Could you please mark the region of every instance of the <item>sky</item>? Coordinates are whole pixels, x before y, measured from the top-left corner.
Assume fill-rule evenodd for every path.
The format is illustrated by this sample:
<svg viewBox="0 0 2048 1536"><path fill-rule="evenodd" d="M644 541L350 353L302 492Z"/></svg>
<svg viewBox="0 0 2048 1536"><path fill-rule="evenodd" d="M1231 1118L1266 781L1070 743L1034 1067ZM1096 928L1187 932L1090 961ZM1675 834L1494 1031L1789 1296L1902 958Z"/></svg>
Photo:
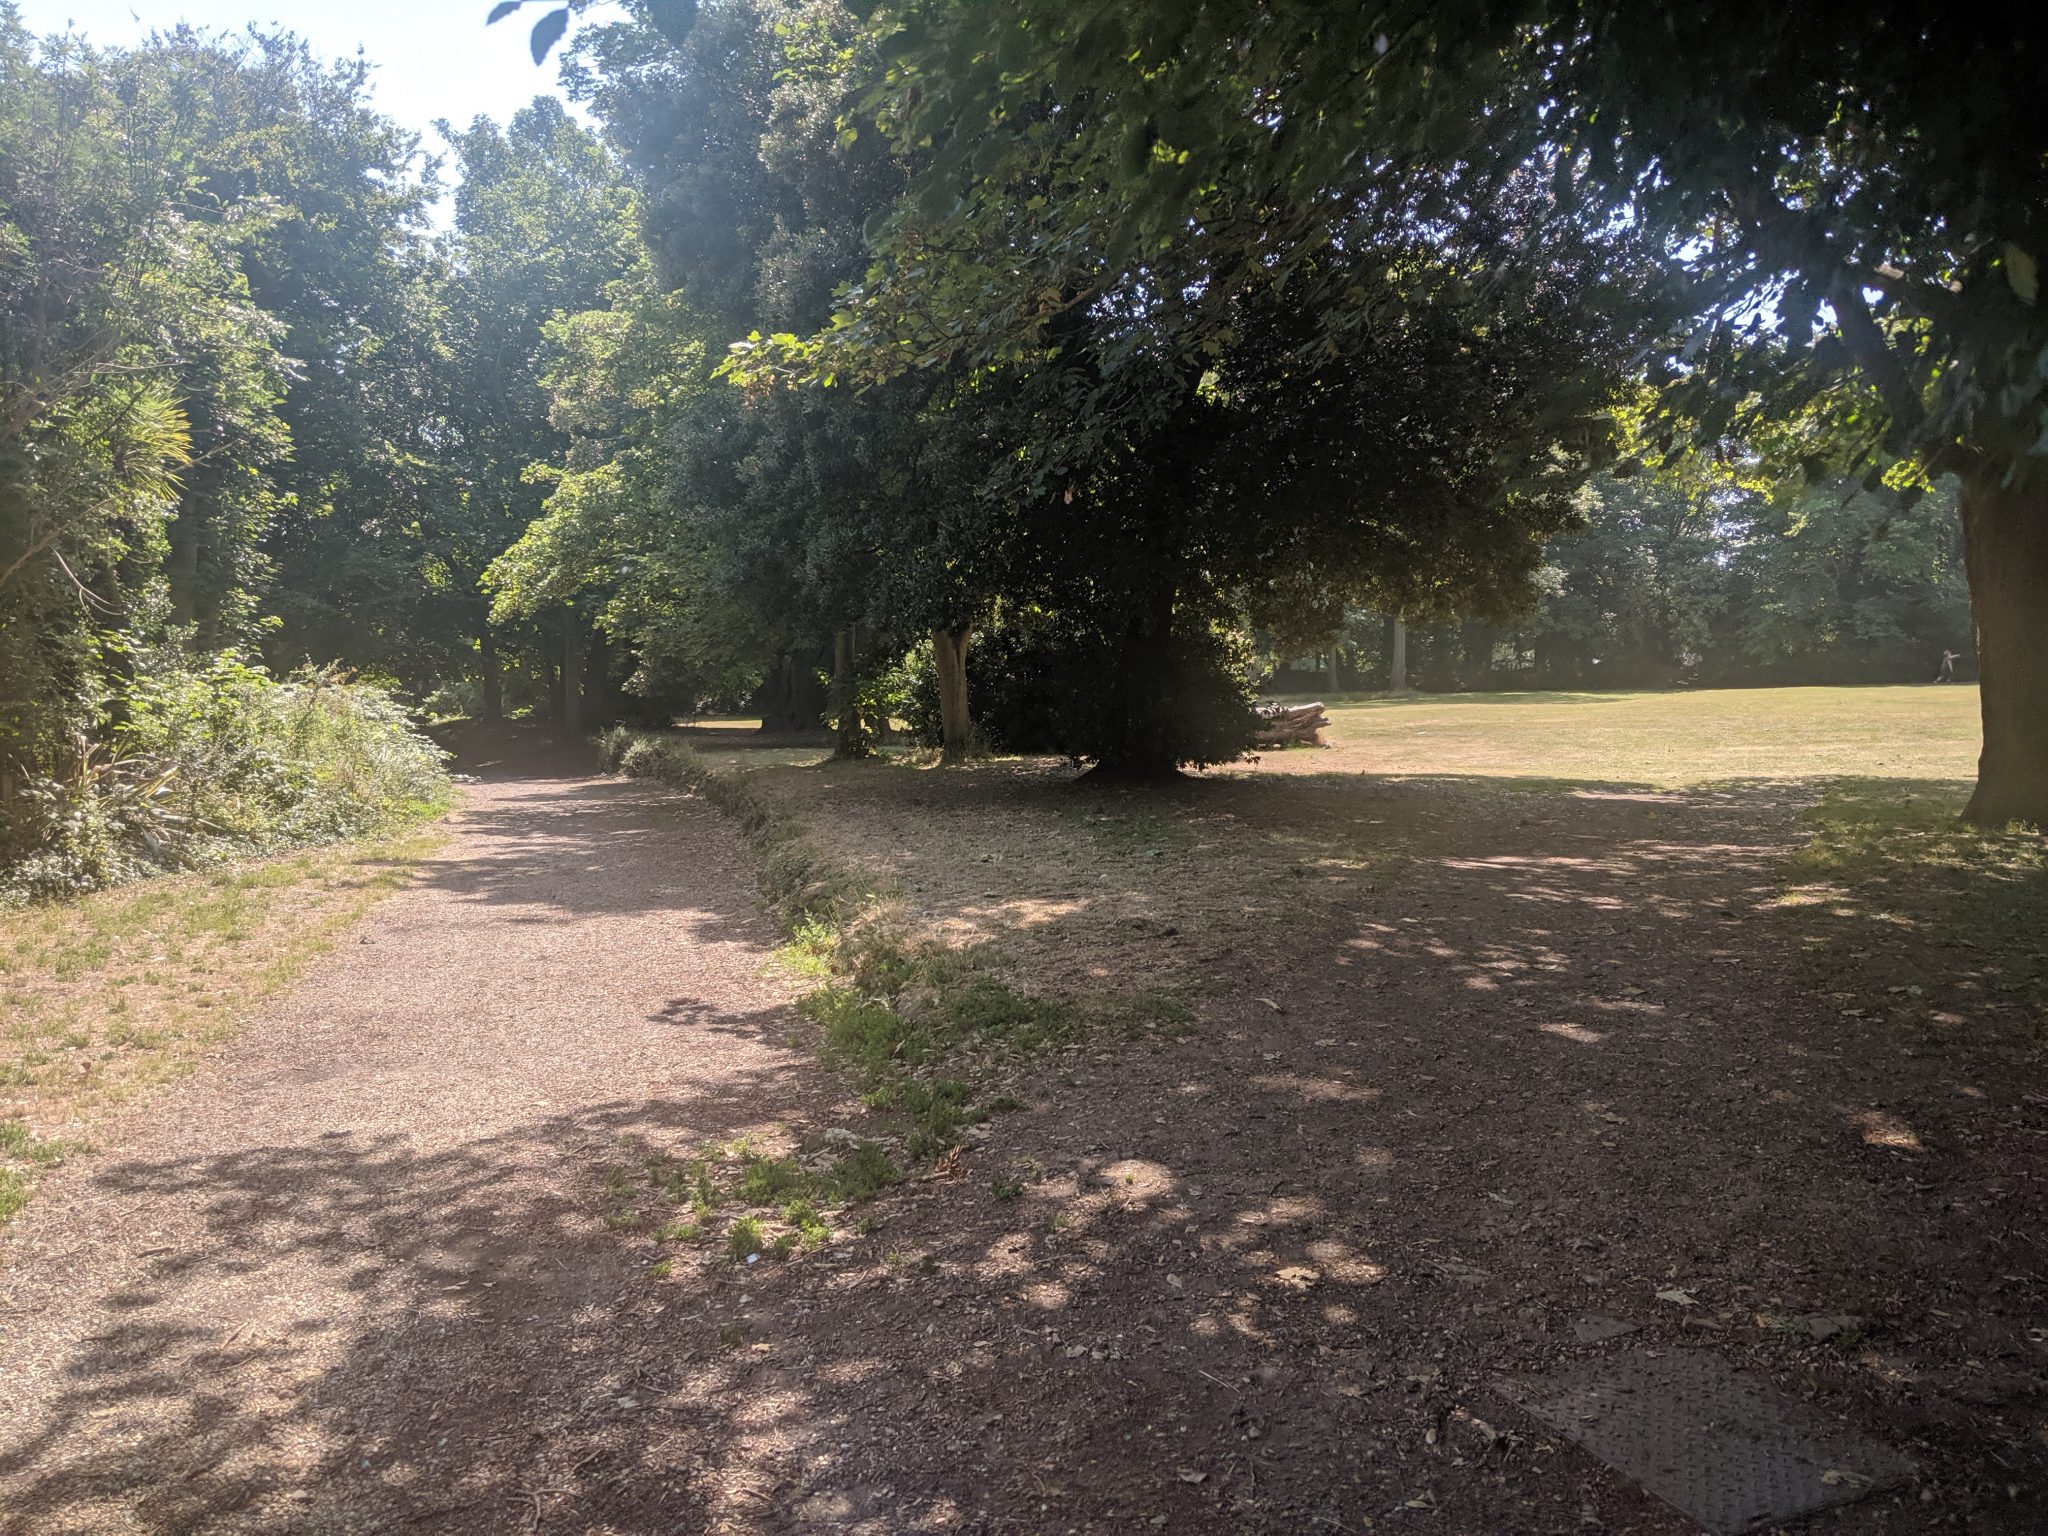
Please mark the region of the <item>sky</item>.
<svg viewBox="0 0 2048 1536"><path fill-rule="evenodd" d="M35 35L74 29L95 45L128 45L183 21L208 30L240 31L250 24L278 24L302 36L323 57L351 57L360 49L374 66L373 85L378 109L421 134L429 150L442 147L429 125L439 117L464 127L479 113L503 122L538 93L556 93L556 63L535 67L527 43L531 22L546 8L536 3L491 27L484 25L490 0L16 0L24 23Z"/></svg>

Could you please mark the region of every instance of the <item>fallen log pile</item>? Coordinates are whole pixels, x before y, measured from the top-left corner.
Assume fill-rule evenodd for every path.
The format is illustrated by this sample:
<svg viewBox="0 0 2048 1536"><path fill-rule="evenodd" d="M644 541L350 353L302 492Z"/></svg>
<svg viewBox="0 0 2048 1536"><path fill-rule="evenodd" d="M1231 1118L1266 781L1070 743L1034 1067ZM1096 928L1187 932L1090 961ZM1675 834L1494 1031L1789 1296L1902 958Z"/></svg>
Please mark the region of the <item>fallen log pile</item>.
<svg viewBox="0 0 2048 1536"><path fill-rule="evenodd" d="M1260 745L1274 746L1295 744L1324 745L1320 732L1329 722L1324 706L1320 701L1301 705L1270 704L1259 706L1257 712L1260 717L1257 739Z"/></svg>

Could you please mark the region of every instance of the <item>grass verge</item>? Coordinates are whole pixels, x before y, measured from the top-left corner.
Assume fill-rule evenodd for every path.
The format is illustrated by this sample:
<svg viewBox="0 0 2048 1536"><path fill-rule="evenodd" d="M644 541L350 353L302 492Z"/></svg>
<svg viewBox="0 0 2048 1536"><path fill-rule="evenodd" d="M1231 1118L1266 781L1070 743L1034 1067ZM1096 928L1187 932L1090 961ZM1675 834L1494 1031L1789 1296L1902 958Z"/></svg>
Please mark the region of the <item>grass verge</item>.
<svg viewBox="0 0 2048 1536"><path fill-rule="evenodd" d="M70 902L0 909L0 1214L0 1223L22 1206L40 1173L88 1140L93 1121L126 1099L185 1074L256 1004L295 978L380 898L400 885L441 840L438 826L418 826L356 843L327 845L241 865L117 886Z"/></svg>
<svg viewBox="0 0 2048 1536"><path fill-rule="evenodd" d="M827 1054L857 1075L868 1108L893 1115L903 1128L903 1151L915 1163L938 1157L993 1114L1022 1106L1004 1090L1019 1064L1049 1048L1071 1044L1104 1027L1144 1034L1179 1027L1190 1015L1176 1000L1162 997L1097 999L1088 1003L1022 994L1007 985L981 954L936 939L907 915L902 895L863 872L831 861L806 840L800 820L755 788L744 771L714 763L676 737L619 729L599 739L606 767L698 792L736 818L760 852L762 892L788 937L777 958L793 973L813 983L798 1005L820 1027Z"/></svg>

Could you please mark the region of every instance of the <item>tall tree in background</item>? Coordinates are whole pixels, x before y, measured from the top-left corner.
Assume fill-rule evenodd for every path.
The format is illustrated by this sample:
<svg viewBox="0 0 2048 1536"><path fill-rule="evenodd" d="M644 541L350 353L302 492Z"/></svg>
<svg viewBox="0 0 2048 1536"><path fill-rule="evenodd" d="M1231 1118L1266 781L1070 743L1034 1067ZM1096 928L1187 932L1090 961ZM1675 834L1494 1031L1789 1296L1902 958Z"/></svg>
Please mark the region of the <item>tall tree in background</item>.
<svg viewBox="0 0 2048 1536"><path fill-rule="evenodd" d="M751 333L808 331L830 320L835 292L864 262L863 228L893 203L909 173L878 135L844 135L840 119L864 65L849 12L819 0L731 0L708 8L680 43L648 24L614 23L585 34L567 77L592 104L640 178L650 269L613 319L578 321L580 337L625 343L615 357L661 355L665 345L648 325L688 339L698 361L694 373L666 372L668 394L638 420L653 446L592 435L587 392L567 370L558 379L558 418L582 423L576 471L557 488L548 520L504 568L506 601L546 588L543 540L563 550L614 547L634 567L611 610L643 643L640 686L656 693L705 669L728 676L737 614L766 646L764 719L786 715L796 685L822 652L833 656L832 712L844 753L865 750L864 679L891 666L919 632L957 656L991 601L974 481L993 451L972 420L989 398L951 374L900 380L862 395L739 391L711 377L729 342ZM645 574L661 569L676 583L665 601L652 601ZM955 755L965 748L967 729L957 695L948 734ZM635 530L627 541L599 536L592 520Z"/></svg>
<svg viewBox="0 0 2048 1536"><path fill-rule="evenodd" d="M1194 703L1235 666L1203 638L1246 619L1299 635L1340 620L1347 605L1370 599L1418 616L1512 606L1526 596L1542 538L1569 520L1569 495L1605 452L1604 412L1625 358L1640 345L1647 265L1629 228L1590 209L1576 221L1549 218L1550 175L1530 166L1453 220L1457 183L1444 166L1360 167L1313 206L1297 259L1235 270L1198 233L1139 239L1118 221L1118 185L1067 162L1093 119L1047 108L978 137L971 163L941 160L891 212L895 256L853 290L822 335L753 337L736 348L735 375L756 385L886 384L908 374L993 367L1017 396L1003 475L1019 513L1012 594L1062 618L1066 657L1093 678L1066 686L1086 724L1062 748L1132 772L1234 755L1251 737L1242 703L1236 729L1178 742L1176 722L1208 713ZM975 219L939 215L978 179ZM898 113L893 142L912 155L923 136ZM1338 304L1351 306L1341 327L1323 319ZM850 111L847 134L876 133Z"/></svg>
<svg viewBox="0 0 2048 1536"><path fill-rule="evenodd" d="M549 399L540 379L549 351L544 329L554 317L591 309L634 262L635 241L631 199L618 167L604 146L552 99L541 99L519 112L505 129L483 118L451 138L462 177L440 308L447 363L439 372L441 437L435 459L447 475L446 500L431 531L429 578L439 604L474 647L487 717L502 710L502 672L482 576L539 515L546 492L528 467L560 460L568 441L549 421ZM588 668L602 691L609 663L587 656L591 617L566 603L541 616L538 640L557 679L557 712L573 728L582 710L582 673Z"/></svg>
<svg viewBox="0 0 2048 1536"><path fill-rule="evenodd" d="M89 757L147 657L169 647L226 645L249 637L263 564L259 545L281 500L273 475L289 441L277 409L289 371L277 347L282 328L252 302L240 255L275 211L215 194L186 175L191 119L175 76L68 40L39 50L8 8L0 8L0 394L0 837L14 825L21 785Z"/></svg>

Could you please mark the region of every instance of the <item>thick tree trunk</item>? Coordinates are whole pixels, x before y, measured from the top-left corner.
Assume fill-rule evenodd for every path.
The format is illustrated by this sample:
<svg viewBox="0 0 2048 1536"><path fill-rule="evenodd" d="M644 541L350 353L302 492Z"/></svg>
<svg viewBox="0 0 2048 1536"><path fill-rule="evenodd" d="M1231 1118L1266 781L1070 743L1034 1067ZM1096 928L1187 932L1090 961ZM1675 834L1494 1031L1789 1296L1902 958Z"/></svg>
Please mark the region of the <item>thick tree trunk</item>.
<svg viewBox="0 0 2048 1536"><path fill-rule="evenodd" d="M1478 621L1467 619L1460 627L1460 686L1465 688L1484 687L1491 675L1493 640L1491 628Z"/></svg>
<svg viewBox="0 0 2048 1536"><path fill-rule="evenodd" d="M962 763L971 755L972 737L966 664L971 631L964 627L933 630L932 639L937 669L942 741L942 762L946 764Z"/></svg>
<svg viewBox="0 0 2048 1536"><path fill-rule="evenodd" d="M1396 694L1408 691L1407 666L1407 630L1404 622L1399 617L1391 619L1389 689Z"/></svg>
<svg viewBox="0 0 2048 1536"><path fill-rule="evenodd" d="M1961 512L1976 641L1983 733L1978 782L1964 815L1972 822L1993 827L2020 820L2048 830L2048 483L2004 487L1989 476L1965 475L1961 489Z"/></svg>
<svg viewBox="0 0 2048 1536"><path fill-rule="evenodd" d="M1114 702L1109 712L1113 723L1088 777L1133 780L1163 780L1179 777L1181 767L1173 746L1175 735L1160 715L1179 706L1175 700L1162 695L1161 688L1170 674L1171 645L1177 595L1175 586L1162 586L1145 606L1133 610L1127 634L1129 662L1115 671L1108 686Z"/></svg>
<svg viewBox="0 0 2048 1536"><path fill-rule="evenodd" d="M488 720L500 720L503 714L503 692L502 667L492 631L487 626L479 636L479 660L481 676L481 715Z"/></svg>
<svg viewBox="0 0 2048 1536"><path fill-rule="evenodd" d="M819 683L818 672L825 657L817 650L785 652L754 696L754 704L761 714L761 730L765 733L813 732L818 729L830 704L829 691Z"/></svg>
<svg viewBox="0 0 2048 1536"><path fill-rule="evenodd" d="M763 680L754 697L754 703L761 716L760 730L765 733L796 730L793 693L793 676L796 663L793 656L785 654L779 658L773 669Z"/></svg>
<svg viewBox="0 0 2048 1536"><path fill-rule="evenodd" d="M573 611L566 611L563 616L562 635L562 665L560 685L561 726L564 733L574 736L583 731L582 686L582 637L579 623Z"/></svg>

